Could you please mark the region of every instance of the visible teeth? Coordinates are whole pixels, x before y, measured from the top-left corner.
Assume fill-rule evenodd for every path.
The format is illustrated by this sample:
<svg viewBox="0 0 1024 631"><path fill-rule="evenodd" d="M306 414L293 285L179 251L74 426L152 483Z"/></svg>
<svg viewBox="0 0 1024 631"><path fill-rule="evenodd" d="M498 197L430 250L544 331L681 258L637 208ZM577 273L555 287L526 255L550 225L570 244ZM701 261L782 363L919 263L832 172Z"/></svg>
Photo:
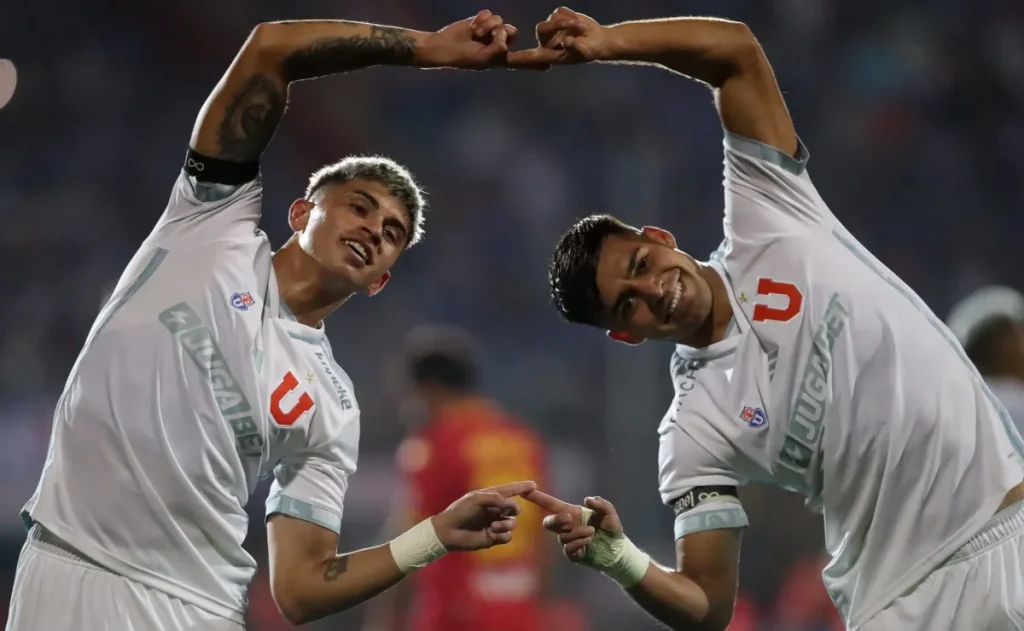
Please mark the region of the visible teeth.
<svg viewBox="0 0 1024 631"><path fill-rule="evenodd" d="M369 253L365 246L359 242L351 241L346 241L346 244L353 248L361 258L365 261L369 261Z"/></svg>
<svg viewBox="0 0 1024 631"><path fill-rule="evenodd" d="M671 317L674 313L679 304L682 294L683 287L681 281L676 284L671 301L669 305L668 312L668 316Z"/></svg>

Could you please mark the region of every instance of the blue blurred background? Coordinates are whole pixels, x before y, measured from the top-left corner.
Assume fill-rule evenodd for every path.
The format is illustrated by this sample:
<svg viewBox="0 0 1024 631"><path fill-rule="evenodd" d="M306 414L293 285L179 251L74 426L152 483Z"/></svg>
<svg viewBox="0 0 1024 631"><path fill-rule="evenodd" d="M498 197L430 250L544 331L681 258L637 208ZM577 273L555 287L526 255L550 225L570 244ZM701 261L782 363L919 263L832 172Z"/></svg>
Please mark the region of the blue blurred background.
<svg viewBox="0 0 1024 631"><path fill-rule="evenodd" d="M485 389L541 430L554 453L555 491L575 500L596 492L618 504L632 538L664 562L672 563L672 515L657 499L656 427L671 399L667 344L617 349L596 330L563 324L548 300L545 265L560 232L583 213L611 212L633 223L656 223L676 232L682 248L701 258L721 241L721 131L707 90L695 83L655 69L605 66L556 70L545 74L485 73L380 68L293 86L289 111L263 163L265 198L263 227L277 246L287 239L286 210L313 169L351 153L382 153L410 167L429 191L427 239L400 260L388 290L372 300L356 299L327 322L338 361L354 379L363 412L360 466L347 501L341 546L347 550L377 542L394 490L393 451L403 434L397 373L402 339L412 326L425 322L458 324L476 335L483 349ZM252 27L260 21L289 18L347 18L432 30L488 7L522 29L518 47L532 46L531 28L555 7L537 0L439 1L380 0L351 2L246 0L76 3L44 0L0 6L0 55L18 64L19 90L0 116L0 283L7 298L0 319L0 585L5 603L23 535L17 513L34 486L45 454L53 405L105 294L163 209L185 152L194 116ZM992 281L1019 287L1024 261L1024 5L1018 0L839 1L581 0L571 6L604 22L678 14L715 15L748 22L768 52L800 134L812 152L810 171L823 197L848 228L942 315L965 292ZM743 496L752 523L743 548L742 602L732 629L838 629L817 574L822 564L820 520L803 509L799 497L752 487ZM560 562L560 594L583 607L591 629L656 629L609 580ZM251 630L288 628L274 608L261 576L253 595ZM253 499L250 549L263 564L262 493ZM361 608L318 624L315 629L358 628Z"/></svg>

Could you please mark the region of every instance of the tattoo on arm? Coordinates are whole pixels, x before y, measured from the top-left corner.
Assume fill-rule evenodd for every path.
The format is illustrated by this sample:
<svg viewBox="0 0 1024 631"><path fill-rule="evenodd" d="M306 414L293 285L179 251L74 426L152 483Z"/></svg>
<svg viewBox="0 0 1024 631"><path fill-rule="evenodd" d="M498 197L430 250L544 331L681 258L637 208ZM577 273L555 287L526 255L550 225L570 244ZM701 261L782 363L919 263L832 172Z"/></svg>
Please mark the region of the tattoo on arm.
<svg viewBox="0 0 1024 631"><path fill-rule="evenodd" d="M368 34L358 34L345 37L332 37L319 39L285 57L276 71L264 70L250 76L228 101L216 131L219 158L230 161L249 162L258 159L269 143L286 109L289 82L314 78L381 64L408 65L415 61L416 43L411 33L399 28L371 25Z"/></svg>
<svg viewBox="0 0 1024 631"><path fill-rule="evenodd" d="M273 80L261 74L255 74L240 89L225 109L224 116L218 129L218 141L222 159L246 162L257 159L269 144L284 112L287 99L287 87L280 86Z"/></svg>
<svg viewBox="0 0 1024 631"><path fill-rule="evenodd" d="M383 64L410 64L414 59L416 48L415 41L409 33L399 28L373 25L370 29L370 35L354 35L350 37L321 39L305 49L297 51L285 59L283 65L285 78L288 82L319 77L348 71L358 68Z"/></svg>
<svg viewBox="0 0 1024 631"><path fill-rule="evenodd" d="M325 581L333 581L346 572L348 565L348 556L341 556L329 562L325 570L323 577Z"/></svg>

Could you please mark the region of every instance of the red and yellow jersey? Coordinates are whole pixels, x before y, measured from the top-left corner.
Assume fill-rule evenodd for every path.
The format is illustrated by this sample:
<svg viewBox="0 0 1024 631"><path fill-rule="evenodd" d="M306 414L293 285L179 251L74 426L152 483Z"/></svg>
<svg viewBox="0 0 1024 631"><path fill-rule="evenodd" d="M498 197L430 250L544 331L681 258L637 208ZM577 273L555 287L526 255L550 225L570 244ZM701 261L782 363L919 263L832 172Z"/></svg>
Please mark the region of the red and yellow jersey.
<svg viewBox="0 0 1024 631"><path fill-rule="evenodd" d="M469 491L521 480L533 480L543 486L546 475L546 457L544 445L536 434L502 409L485 401L476 400L451 406L404 442L398 451L398 467L405 479L412 521L418 521L440 512ZM543 516L537 507L520 499L521 511L513 539L509 544L474 553L452 553L414 575L415 596L409 627L415 631L456 631L485 628L491 631L530 631L541 627L540 583L546 539L542 535L541 521Z"/></svg>

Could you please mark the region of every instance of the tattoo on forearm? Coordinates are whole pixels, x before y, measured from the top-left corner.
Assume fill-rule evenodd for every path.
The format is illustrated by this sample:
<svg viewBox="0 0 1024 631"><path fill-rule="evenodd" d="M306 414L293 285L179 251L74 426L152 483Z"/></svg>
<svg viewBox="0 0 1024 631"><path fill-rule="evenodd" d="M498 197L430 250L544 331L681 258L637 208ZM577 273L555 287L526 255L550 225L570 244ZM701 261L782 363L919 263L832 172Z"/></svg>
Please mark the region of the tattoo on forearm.
<svg viewBox="0 0 1024 631"><path fill-rule="evenodd" d="M332 581L336 579L347 571L348 563L348 556L341 556L329 562L326 568L323 576L325 581Z"/></svg>
<svg viewBox="0 0 1024 631"><path fill-rule="evenodd" d="M286 80L293 81L314 78L374 65L387 64L407 64L413 61L416 50L415 41L409 33L399 28L372 25L369 35L357 35L341 38L329 38L318 41L306 49L295 52L285 59L283 67Z"/></svg>
<svg viewBox="0 0 1024 631"><path fill-rule="evenodd" d="M240 89L225 109L224 117L218 130L218 141L222 159L245 162L257 159L269 144L284 112L287 99L287 89L264 75L253 75Z"/></svg>

